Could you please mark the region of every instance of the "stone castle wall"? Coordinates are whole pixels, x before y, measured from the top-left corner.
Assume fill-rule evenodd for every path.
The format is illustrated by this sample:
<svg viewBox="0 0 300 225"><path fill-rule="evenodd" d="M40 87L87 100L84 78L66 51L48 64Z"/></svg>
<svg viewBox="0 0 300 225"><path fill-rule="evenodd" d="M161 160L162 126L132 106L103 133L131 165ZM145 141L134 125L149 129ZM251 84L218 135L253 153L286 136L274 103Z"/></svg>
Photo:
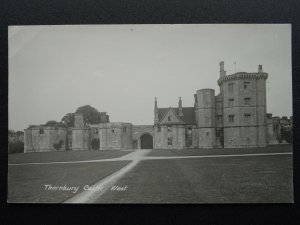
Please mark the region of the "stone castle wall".
<svg viewBox="0 0 300 225"><path fill-rule="evenodd" d="M25 153L30 152L39 152L58 151L62 151L66 150L67 146L67 132L66 128L60 127L59 128L48 126L35 126L37 127L33 127L26 129L25 128L24 139L24 151Z"/></svg>
<svg viewBox="0 0 300 225"><path fill-rule="evenodd" d="M167 125L164 125L160 126L160 131L159 131L157 126L155 126L154 131L154 146L152 146L156 149L176 149L185 148L186 144L185 135L186 130L184 125L174 125L169 127L169 131Z"/></svg>
<svg viewBox="0 0 300 225"><path fill-rule="evenodd" d="M104 123L99 125L100 150L111 149L132 149L132 124L128 123Z"/></svg>
<svg viewBox="0 0 300 225"><path fill-rule="evenodd" d="M90 139L91 141L90 134L90 129L88 128L72 128L72 150L90 150Z"/></svg>

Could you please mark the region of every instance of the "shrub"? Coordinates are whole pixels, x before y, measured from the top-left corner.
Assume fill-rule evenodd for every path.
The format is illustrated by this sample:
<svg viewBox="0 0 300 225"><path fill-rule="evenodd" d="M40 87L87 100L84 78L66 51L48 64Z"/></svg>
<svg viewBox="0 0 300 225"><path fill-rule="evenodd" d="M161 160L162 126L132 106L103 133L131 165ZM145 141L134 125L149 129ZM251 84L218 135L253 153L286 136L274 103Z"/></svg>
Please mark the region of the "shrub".
<svg viewBox="0 0 300 225"><path fill-rule="evenodd" d="M57 151L61 148L64 142L65 141L61 140L57 143L54 143L53 146Z"/></svg>
<svg viewBox="0 0 300 225"><path fill-rule="evenodd" d="M288 143L292 143L293 141L293 134L292 130L286 130L282 129L281 133L282 135L282 139L286 141Z"/></svg>
<svg viewBox="0 0 300 225"><path fill-rule="evenodd" d="M8 151L9 155L11 153L23 153L24 151L24 143L20 141L16 142L12 142L8 144Z"/></svg>
<svg viewBox="0 0 300 225"><path fill-rule="evenodd" d="M280 132L282 139L283 140L285 140L288 144L289 142L289 144L293 142L293 129L289 129L285 128L282 127L280 131Z"/></svg>

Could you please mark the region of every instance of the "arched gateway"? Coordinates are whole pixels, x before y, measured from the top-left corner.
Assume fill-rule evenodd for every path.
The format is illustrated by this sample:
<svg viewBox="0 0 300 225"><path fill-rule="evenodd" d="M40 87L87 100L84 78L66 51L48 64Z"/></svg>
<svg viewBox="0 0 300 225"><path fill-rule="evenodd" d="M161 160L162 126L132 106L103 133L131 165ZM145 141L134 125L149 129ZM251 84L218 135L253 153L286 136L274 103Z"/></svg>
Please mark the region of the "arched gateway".
<svg viewBox="0 0 300 225"><path fill-rule="evenodd" d="M153 137L149 134L145 134L140 137L141 145L141 149L153 149Z"/></svg>

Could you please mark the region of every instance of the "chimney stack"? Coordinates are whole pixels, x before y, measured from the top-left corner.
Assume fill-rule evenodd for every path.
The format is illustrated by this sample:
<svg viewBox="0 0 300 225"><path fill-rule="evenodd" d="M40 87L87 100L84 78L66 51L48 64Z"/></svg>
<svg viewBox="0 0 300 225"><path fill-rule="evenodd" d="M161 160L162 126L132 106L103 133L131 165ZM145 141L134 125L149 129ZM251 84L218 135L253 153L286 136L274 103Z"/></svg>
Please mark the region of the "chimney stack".
<svg viewBox="0 0 300 225"><path fill-rule="evenodd" d="M226 76L226 71L224 69L224 61L222 61L219 63L220 67L220 77Z"/></svg>
<svg viewBox="0 0 300 225"><path fill-rule="evenodd" d="M157 97L155 97L155 101L154 112L154 124L157 124L158 122L158 112L157 101Z"/></svg>
<svg viewBox="0 0 300 225"><path fill-rule="evenodd" d="M182 101L180 96L179 99L179 103L178 101L179 111L179 116L183 116L182 105Z"/></svg>

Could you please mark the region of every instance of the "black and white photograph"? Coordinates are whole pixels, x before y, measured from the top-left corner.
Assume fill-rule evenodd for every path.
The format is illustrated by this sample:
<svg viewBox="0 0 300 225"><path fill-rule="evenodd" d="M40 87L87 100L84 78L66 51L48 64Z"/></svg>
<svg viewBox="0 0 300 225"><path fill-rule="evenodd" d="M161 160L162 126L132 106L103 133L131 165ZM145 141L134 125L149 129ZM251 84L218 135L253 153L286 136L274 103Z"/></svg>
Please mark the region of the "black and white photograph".
<svg viewBox="0 0 300 225"><path fill-rule="evenodd" d="M293 172L293 120L291 24L122 24L116 25L32 25L8 27L8 153L7 203L59 203L72 204L76 203L99 204L187 204L294 203Z"/></svg>

